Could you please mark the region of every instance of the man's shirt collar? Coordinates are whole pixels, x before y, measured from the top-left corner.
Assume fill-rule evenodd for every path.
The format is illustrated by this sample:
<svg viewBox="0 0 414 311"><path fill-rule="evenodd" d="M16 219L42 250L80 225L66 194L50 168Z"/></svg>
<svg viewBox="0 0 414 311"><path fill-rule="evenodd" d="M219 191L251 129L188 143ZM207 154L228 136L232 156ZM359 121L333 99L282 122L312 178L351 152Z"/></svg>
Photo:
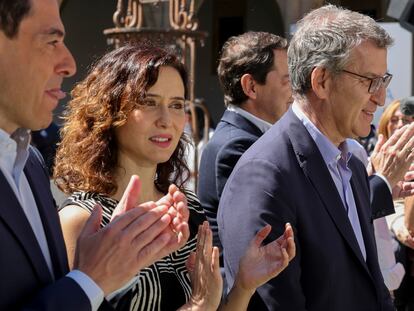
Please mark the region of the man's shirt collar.
<svg viewBox="0 0 414 311"><path fill-rule="evenodd" d="M315 142L326 164L330 165L334 164L335 166L342 157L342 159L344 164L347 165L352 155L349 151L348 145L346 140L337 147L315 126L303 112L299 106L295 101L292 106L292 110L294 113L304 125Z"/></svg>
<svg viewBox="0 0 414 311"><path fill-rule="evenodd" d="M30 142L30 130L20 128L10 135L6 132L0 128L0 165L3 169L8 171L13 177L17 185L18 184L21 174L26 164L28 156L28 150Z"/></svg>
<svg viewBox="0 0 414 311"><path fill-rule="evenodd" d="M227 106L227 110L235 112L239 114L252 123L257 127L264 133L272 126L272 124L259 118L243 109L235 105L230 104Z"/></svg>

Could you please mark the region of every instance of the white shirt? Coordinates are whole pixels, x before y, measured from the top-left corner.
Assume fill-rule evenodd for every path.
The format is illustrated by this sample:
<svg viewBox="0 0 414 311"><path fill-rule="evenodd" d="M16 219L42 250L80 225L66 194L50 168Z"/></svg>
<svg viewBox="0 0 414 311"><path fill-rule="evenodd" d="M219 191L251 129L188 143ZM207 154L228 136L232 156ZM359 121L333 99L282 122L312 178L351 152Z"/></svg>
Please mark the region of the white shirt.
<svg viewBox="0 0 414 311"><path fill-rule="evenodd" d="M28 220L39 245L53 279L54 279L53 267L44 229L34 197L28 181L23 170L29 155L30 131L25 129L17 129L11 136L0 128L0 169L11 187ZM97 310L104 299L103 292L97 284L89 277L84 273L78 270L74 270L66 275L75 280L84 291L89 298L93 311Z"/></svg>
<svg viewBox="0 0 414 311"><path fill-rule="evenodd" d="M266 121L261 119L241 108L237 106L230 104L229 104L227 108L227 110L235 112L239 114L248 120L261 130L264 134L272 125L272 124Z"/></svg>

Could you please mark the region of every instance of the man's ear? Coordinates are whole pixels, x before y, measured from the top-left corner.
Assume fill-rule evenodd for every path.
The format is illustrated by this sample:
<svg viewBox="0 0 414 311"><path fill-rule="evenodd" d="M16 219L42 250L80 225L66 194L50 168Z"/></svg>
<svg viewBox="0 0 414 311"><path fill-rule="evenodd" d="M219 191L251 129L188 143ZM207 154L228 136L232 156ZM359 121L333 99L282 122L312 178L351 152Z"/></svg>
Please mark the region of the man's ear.
<svg viewBox="0 0 414 311"><path fill-rule="evenodd" d="M242 89L246 96L252 99L256 99L257 95L256 84L256 82L251 74L245 74L241 77L240 81Z"/></svg>
<svg viewBox="0 0 414 311"><path fill-rule="evenodd" d="M315 67L312 72L311 75L311 86L313 91L318 98L322 99L326 99L329 95L330 89L332 86L332 77L329 71L322 67Z"/></svg>

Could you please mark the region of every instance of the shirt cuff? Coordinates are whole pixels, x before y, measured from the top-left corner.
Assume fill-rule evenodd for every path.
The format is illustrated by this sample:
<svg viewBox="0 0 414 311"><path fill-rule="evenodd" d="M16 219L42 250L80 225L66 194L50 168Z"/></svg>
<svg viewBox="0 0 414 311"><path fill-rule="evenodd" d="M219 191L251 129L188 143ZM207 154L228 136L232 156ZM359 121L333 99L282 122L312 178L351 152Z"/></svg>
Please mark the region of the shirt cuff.
<svg viewBox="0 0 414 311"><path fill-rule="evenodd" d="M79 270L73 270L66 275L66 276L71 278L80 286L87 296L90 302L92 311L97 311L104 299L104 294L101 288L87 275Z"/></svg>
<svg viewBox="0 0 414 311"><path fill-rule="evenodd" d="M405 270L403 265L401 263L397 262L394 266L388 269L381 270L382 274L383 274L384 282L385 283L388 290L395 290L399 288L405 274Z"/></svg>
<svg viewBox="0 0 414 311"><path fill-rule="evenodd" d="M387 185L390 192L392 195L392 189L390 184L386 178L386 177L379 173L374 173L374 175L376 175L382 179L386 184Z"/></svg>
<svg viewBox="0 0 414 311"><path fill-rule="evenodd" d="M392 231L396 236L397 234L397 233L405 228L404 217L399 217L393 222L392 227Z"/></svg>

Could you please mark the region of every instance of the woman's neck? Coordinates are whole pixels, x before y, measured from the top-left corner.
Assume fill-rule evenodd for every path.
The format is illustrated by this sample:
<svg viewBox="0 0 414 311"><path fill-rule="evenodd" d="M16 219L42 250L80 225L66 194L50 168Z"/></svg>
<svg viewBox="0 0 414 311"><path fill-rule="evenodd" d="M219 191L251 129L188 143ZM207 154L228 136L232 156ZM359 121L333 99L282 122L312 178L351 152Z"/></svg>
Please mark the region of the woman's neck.
<svg viewBox="0 0 414 311"><path fill-rule="evenodd" d="M119 154L118 159L118 166L115 171L115 177L118 188L116 193L112 197L117 200L120 200L129 182L132 175L139 175L141 182L141 189L139 201L138 203L141 203L149 201L157 201L164 195L159 192L155 186L154 180L156 173L156 165L152 166L141 166L129 157Z"/></svg>

